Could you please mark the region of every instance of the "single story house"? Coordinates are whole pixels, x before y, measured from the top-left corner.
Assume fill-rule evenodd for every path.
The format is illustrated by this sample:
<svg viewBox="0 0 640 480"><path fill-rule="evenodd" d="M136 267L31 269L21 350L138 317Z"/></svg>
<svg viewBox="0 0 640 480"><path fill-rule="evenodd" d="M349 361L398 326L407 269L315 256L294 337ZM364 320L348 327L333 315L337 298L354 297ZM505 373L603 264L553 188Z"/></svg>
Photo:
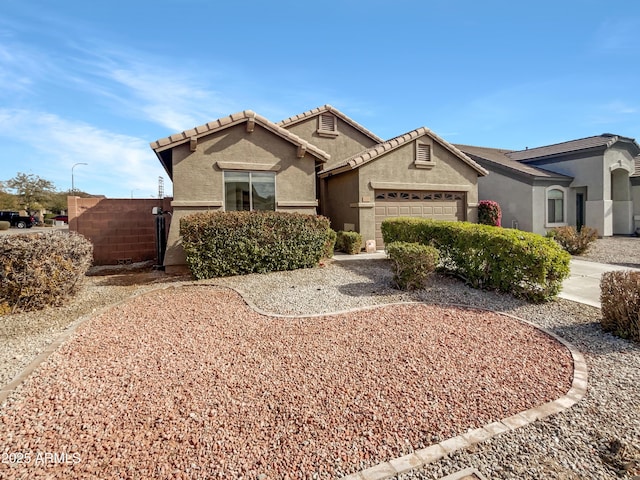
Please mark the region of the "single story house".
<svg viewBox="0 0 640 480"><path fill-rule="evenodd" d="M478 188L480 200L494 200L502 207L502 226L517 228L541 234L554 227L572 225L579 228L584 225L597 229L600 236L634 233L640 226L640 147L633 138L606 133L600 135L519 151L463 145L456 145L460 150L491 173L479 179Z"/></svg>
<svg viewBox="0 0 640 480"><path fill-rule="evenodd" d="M165 259L166 271L184 269L185 259L180 242L179 219L197 211L218 210L274 210L326 215L330 219L333 229L359 231L365 240L375 240L379 249L383 245L379 226L385 217L404 216L477 221L478 178L487 174L487 170L463 152L424 127L385 141L332 106L325 105L275 123L249 110L237 113L153 142L151 146L174 184L173 214Z"/></svg>

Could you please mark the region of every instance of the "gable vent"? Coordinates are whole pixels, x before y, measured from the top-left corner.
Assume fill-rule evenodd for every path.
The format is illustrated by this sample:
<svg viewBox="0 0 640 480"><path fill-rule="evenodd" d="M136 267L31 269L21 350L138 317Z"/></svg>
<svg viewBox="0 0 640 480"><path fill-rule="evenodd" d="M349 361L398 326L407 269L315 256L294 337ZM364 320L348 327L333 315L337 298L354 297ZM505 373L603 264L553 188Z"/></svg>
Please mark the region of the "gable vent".
<svg viewBox="0 0 640 480"><path fill-rule="evenodd" d="M321 114L319 120L319 130L327 131L328 132L332 132L336 130L336 117L330 114Z"/></svg>
<svg viewBox="0 0 640 480"><path fill-rule="evenodd" d="M431 146L426 144L418 144L417 155L417 160L420 162L430 162L431 160Z"/></svg>

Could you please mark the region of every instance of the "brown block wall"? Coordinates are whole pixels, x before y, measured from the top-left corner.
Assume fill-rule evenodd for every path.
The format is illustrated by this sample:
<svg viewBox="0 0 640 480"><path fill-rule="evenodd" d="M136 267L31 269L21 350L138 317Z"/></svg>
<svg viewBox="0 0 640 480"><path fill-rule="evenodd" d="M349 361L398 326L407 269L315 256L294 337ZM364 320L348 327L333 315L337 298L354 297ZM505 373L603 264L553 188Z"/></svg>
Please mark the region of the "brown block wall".
<svg viewBox="0 0 640 480"><path fill-rule="evenodd" d="M82 234L94 245L94 265L115 265L121 263L131 263L152 260L156 261L156 218L151 212L153 207L160 207L164 211L169 211L172 198L158 199L129 199L83 198L69 195L68 202L69 230ZM166 230L168 234L171 219L171 215L165 214Z"/></svg>

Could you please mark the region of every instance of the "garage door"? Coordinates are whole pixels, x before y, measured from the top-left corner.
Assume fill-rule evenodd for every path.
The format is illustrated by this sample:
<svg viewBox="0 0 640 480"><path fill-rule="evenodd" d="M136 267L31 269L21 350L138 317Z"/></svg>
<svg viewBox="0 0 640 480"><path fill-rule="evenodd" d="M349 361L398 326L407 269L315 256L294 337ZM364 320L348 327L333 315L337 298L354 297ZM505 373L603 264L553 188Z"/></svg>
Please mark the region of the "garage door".
<svg viewBox="0 0 640 480"><path fill-rule="evenodd" d="M461 221L465 219L465 194L460 192L407 191L375 190L375 215L376 243L378 248L383 245L381 230L382 221L387 218L404 216L413 217L429 218L439 220L446 220Z"/></svg>

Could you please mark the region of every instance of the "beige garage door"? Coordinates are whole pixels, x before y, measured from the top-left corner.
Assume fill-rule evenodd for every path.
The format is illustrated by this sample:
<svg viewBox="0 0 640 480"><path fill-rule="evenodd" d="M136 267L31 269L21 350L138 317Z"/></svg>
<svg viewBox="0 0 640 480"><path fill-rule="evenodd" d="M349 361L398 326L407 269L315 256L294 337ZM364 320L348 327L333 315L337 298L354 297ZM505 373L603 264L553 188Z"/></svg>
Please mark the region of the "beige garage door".
<svg viewBox="0 0 640 480"><path fill-rule="evenodd" d="M465 194L460 192L405 191L375 190L375 213L376 243L379 249L383 244L381 228L382 221L387 218L404 216L428 218L440 220L448 220L461 221L465 219Z"/></svg>

